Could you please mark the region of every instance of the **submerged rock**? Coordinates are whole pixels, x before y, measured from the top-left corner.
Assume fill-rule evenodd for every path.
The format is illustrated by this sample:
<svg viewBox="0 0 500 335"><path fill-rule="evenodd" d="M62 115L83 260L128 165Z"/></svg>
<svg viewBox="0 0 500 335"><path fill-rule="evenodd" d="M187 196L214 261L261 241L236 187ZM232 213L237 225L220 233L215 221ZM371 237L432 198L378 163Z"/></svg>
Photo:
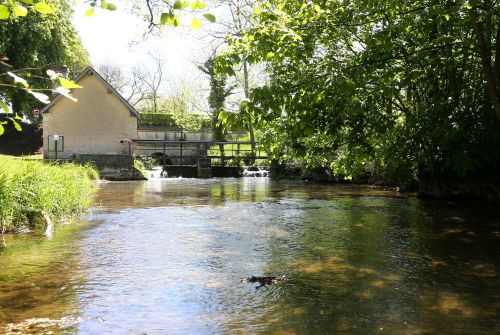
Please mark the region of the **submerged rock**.
<svg viewBox="0 0 500 335"><path fill-rule="evenodd" d="M241 278L240 282L253 283L257 283L260 285L256 287L256 289L266 285L269 285L278 283L278 282L286 280L286 276L253 276L249 277Z"/></svg>

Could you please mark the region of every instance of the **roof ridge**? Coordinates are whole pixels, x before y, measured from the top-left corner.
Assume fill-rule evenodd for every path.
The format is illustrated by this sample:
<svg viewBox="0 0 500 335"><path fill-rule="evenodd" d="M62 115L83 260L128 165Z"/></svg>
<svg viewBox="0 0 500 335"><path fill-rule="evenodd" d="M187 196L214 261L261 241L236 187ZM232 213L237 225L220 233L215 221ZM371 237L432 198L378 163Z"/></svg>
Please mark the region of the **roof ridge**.
<svg viewBox="0 0 500 335"><path fill-rule="evenodd" d="M88 66L73 80L77 83L87 75L89 74L94 75L106 85L108 89L110 89L127 108L133 115L139 119L141 118L140 114L115 88L96 71L92 66ZM57 94L51 102L44 107L40 112L45 113L59 101L63 95Z"/></svg>

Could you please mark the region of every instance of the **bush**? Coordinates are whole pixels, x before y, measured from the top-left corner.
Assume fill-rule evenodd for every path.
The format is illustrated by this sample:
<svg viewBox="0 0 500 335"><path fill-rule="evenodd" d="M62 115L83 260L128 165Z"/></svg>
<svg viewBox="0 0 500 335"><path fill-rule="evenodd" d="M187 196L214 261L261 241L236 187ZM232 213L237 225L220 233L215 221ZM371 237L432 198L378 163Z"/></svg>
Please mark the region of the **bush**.
<svg viewBox="0 0 500 335"><path fill-rule="evenodd" d="M40 150L43 145L42 140L42 129L37 125L25 123L20 123L23 131L17 131L11 124L9 120L9 123L4 126L5 133L1 135L0 142L0 154L17 156L28 155L36 153ZM5 121L5 117L0 116L0 122Z"/></svg>
<svg viewBox="0 0 500 335"><path fill-rule="evenodd" d="M134 160L134 166L138 167L139 166L144 170L151 170L153 169L155 165L162 165L157 163L155 158L147 156L136 156ZM161 157L157 159L161 161ZM138 166L135 165L137 164Z"/></svg>
<svg viewBox="0 0 500 335"><path fill-rule="evenodd" d="M23 228L36 228L44 225L42 212L47 213L51 218L55 219L74 214L80 214L92 204L96 186L94 179L98 178L97 170L90 166L84 166L68 163L61 164L55 163L47 163L35 160L28 160L6 156L0 156L0 231L17 231Z"/></svg>
<svg viewBox="0 0 500 335"><path fill-rule="evenodd" d="M172 115L163 113L140 113L141 116L140 123L141 126L176 126L176 122Z"/></svg>
<svg viewBox="0 0 500 335"><path fill-rule="evenodd" d="M211 125L211 120L205 115L196 114L190 113L184 112L186 113L140 113L141 117L140 122L140 126L161 126L178 127L183 129L186 131L198 131L204 128L209 128Z"/></svg>

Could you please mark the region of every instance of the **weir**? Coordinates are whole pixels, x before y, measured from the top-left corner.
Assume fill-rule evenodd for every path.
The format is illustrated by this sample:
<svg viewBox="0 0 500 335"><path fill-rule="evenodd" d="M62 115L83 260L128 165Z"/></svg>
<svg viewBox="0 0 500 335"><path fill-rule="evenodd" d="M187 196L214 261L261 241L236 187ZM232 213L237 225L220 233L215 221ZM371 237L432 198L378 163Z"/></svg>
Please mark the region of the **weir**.
<svg viewBox="0 0 500 335"><path fill-rule="evenodd" d="M131 139L135 146L135 153L139 155L147 156L155 158L156 162L163 167L164 174L170 177L206 178L217 177L241 177L244 170L243 166L248 165L252 165L258 160L267 158L267 154L260 149L252 151L252 142L248 141L220 141L198 140L172 140L150 139Z"/></svg>

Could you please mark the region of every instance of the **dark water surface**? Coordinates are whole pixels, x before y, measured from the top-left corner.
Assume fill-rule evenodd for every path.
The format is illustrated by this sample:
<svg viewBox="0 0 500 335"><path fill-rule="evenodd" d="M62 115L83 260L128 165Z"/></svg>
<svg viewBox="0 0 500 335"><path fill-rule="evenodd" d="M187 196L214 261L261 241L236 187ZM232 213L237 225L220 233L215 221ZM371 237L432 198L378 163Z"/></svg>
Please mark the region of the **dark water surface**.
<svg viewBox="0 0 500 335"><path fill-rule="evenodd" d="M60 227L51 240L30 236L6 237L0 251L0 333L11 334L463 334L500 334L500 210L484 206L468 206L442 202L428 202L371 187L332 186L245 178L220 180L197 180L181 179L103 184L99 194L100 205L79 223ZM253 275L286 275L286 281L256 289L254 284L240 282L240 278Z"/></svg>

